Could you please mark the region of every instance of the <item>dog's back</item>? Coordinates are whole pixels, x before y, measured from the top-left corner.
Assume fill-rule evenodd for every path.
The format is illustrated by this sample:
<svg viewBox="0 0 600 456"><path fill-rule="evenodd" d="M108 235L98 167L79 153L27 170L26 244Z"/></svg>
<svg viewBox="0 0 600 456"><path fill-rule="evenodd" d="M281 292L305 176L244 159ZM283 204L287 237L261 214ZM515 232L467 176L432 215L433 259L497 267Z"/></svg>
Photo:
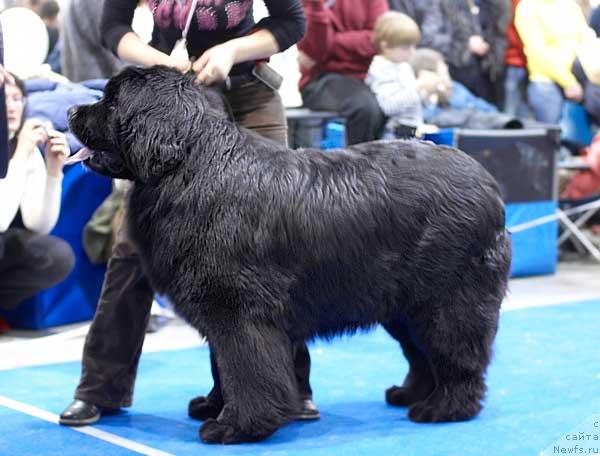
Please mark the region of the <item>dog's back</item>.
<svg viewBox="0 0 600 456"><path fill-rule="evenodd" d="M216 190L209 190L236 217L213 225L235 230L235 242L227 232L221 233L223 243L237 264L244 264L263 276L273 275L269 281L274 293L289 293L291 300L290 324L299 339L316 334L330 335L383 321L403 303L409 306L416 300L425 300L463 280L477 282L485 275L501 275L507 266L490 260L498 250L504 263L508 254L507 239L504 228L504 210L496 182L476 161L458 150L415 141L378 141L327 153L310 149L286 151L252 134L240 142L245 147L242 155L229 154L228 159L237 164L225 168L215 179Z"/></svg>

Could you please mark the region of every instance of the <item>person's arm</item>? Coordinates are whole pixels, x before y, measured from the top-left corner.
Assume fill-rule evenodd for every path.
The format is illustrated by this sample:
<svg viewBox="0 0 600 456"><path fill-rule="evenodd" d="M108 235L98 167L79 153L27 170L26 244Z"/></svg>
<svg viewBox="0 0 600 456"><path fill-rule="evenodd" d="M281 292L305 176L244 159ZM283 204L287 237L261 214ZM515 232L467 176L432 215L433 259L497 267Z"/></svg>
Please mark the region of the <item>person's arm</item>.
<svg viewBox="0 0 600 456"><path fill-rule="evenodd" d="M145 43L133 30L131 25L137 4L137 0L106 0L103 10L101 24L102 44L120 58L126 61L146 66L161 65L171 66L187 72L190 66L189 62L179 60L171 57Z"/></svg>
<svg viewBox="0 0 600 456"><path fill-rule="evenodd" d="M234 64L243 62L263 59L271 56L279 51L279 45L275 37L269 30L262 29L243 37L233 39L213 47L204 52L192 65L192 70L197 74L196 81L202 84L208 85L225 80Z"/></svg>
<svg viewBox="0 0 600 456"><path fill-rule="evenodd" d="M54 176L49 174L41 154L37 149L31 153L30 162L26 176L25 189L21 203L21 212L23 223L27 229L40 234L47 234L53 229L58 219L60 208L63 175Z"/></svg>
<svg viewBox="0 0 600 456"><path fill-rule="evenodd" d="M324 0L303 0L307 21L307 29L304 40L299 43L299 49L316 62L321 62L332 59L342 61L350 61L368 59L374 56L376 52L371 40L375 22L377 18L388 10L387 0L362 0L368 12L367 20L362 30L353 30L342 32L335 32L332 22L331 12L324 4Z"/></svg>
<svg viewBox="0 0 600 456"><path fill-rule="evenodd" d="M364 30L341 32L343 33L335 33L330 51L333 58L342 61L351 61L357 58L362 59L371 59L376 53L372 40L373 31L377 18L389 10L387 0L363 0L363 3L368 3L368 15Z"/></svg>
<svg viewBox="0 0 600 456"><path fill-rule="evenodd" d="M557 83L564 89L573 86L578 85L577 81L570 68L566 67L557 61L552 52L544 42L544 30L542 25L537 16L537 10L528 2L521 2L516 9L515 20L515 25L523 44L524 50L530 65L543 68L547 76Z"/></svg>
<svg viewBox="0 0 600 456"><path fill-rule="evenodd" d="M420 98L413 81L410 80L404 81L397 77L398 73L394 65L385 62L383 58L375 57L369 69L365 82L375 95L381 109L386 116L398 116L407 113L411 113L420 106L421 102Z"/></svg>
<svg viewBox="0 0 600 456"><path fill-rule="evenodd" d="M137 4L137 0L105 0L102 12L102 16L100 26L100 30L102 38L102 45L113 52L116 56L120 56L118 49L119 45L124 37L130 33L135 34L132 28L132 24L135 11Z"/></svg>
<svg viewBox="0 0 600 456"><path fill-rule="evenodd" d="M6 180L0 182L0 193L3 197L3 202L0 206L0 232L5 231L12 222L24 197L24 192L29 189L28 173L30 172L30 158L33 153L39 154L37 146L44 143L48 139L47 130L43 122L37 119L30 119L25 121L19 133L17 140L17 144L13 155L10 161Z"/></svg>
<svg viewBox="0 0 600 456"><path fill-rule="evenodd" d="M5 178L0 180L0 193L2 201L0 205L0 233L6 231L16 216L25 189L27 168L27 161L25 157L13 157L10 161L8 167L8 171Z"/></svg>
<svg viewBox="0 0 600 456"><path fill-rule="evenodd" d="M197 74L196 81L208 85L225 80L234 65L238 63L264 59L284 50L302 38L305 30L305 21L303 12L298 0L277 0L265 2L269 12L270 16L256 23L256 31L248 35L230 40L209 49L202 54L192 65L192 70Z"/></svg>
<svg viewBox="0 0 600 456"><path fill-rule="evenodd" d="M273 36L278 45L278 50L275 52L282 52L301 40L305 33L306 29L306 19L301 5L299 0L265 0L265 4L270 15L262 19L256 24L255 28L268 30Z"/></svg>

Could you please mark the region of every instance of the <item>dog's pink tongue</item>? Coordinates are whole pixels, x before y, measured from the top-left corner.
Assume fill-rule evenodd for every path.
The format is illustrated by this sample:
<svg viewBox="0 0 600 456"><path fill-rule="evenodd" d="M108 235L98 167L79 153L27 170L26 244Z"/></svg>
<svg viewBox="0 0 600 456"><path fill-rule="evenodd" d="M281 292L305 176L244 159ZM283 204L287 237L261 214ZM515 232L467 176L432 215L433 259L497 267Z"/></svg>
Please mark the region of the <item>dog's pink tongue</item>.
<svg viewBox="0 0 600 456"><path fill-rule="evenodd" d="M70 165L84 160L88 158L92 155L92 151L89 149L85 147L82 148L82 149L75 154L70 156L65 162L65 165Z"/></svg>

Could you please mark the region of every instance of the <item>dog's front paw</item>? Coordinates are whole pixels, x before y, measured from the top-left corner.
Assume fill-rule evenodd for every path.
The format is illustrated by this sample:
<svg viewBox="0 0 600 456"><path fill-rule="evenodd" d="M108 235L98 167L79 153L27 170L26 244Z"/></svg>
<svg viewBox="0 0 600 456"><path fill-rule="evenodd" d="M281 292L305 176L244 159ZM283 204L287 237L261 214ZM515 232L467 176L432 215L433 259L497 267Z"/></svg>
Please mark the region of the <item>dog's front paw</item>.
<svg viewBox="0 0 600 456"><path fill-rule="evenodd" d="M450 398L438 398L435 394L427 400L414 404L409 411L409 419L415 422L445 422L464 421L472 419L478 414L481 409L481 405L477 403L459 405Z"/></svg>
<svg viewBox="0 0 600 456"><path fill-rule="evenodd" d="M188 407L188 415L192 418L205 421L210 418L217 418L223 407L222 401L213 400L210 395L207 397L203 396L199 396L191 400L190 401Z"/></svg>
<svg viewBox="0 0 600 456"><path fill-rule="evenodd" d="M391 405L401 407L405 407L415 402L411 398L410 390L404 387L392 386L386 390L385 397L386 402Z"/></svg>
<svg viewBox="0 0 600 456"><path fill-rule="evenodd" d="M407 386L392 386L386 390L385 397L386 402L391 405L401 407L406 407L424 400L429 396L431 392L429 388L423 388Z"/></svg>
<svg viewBox="0 0 600 456"><path fill-rule="evenodd" d="M206 443L234 443L240 441L235 439L236 433L234 428L226 423L222 423L209 417L201 427L199 433L201 440Z"/></svg>
<svg viewBox="0 0 600 456"><path fill-rule="evenodd" d="M206 443L212 443L231 444L245 442L250 442L263 439L264 437L243 433L233 425L225 422L213 419L208 419L201 427L199 433L201 440Z"/></svg>

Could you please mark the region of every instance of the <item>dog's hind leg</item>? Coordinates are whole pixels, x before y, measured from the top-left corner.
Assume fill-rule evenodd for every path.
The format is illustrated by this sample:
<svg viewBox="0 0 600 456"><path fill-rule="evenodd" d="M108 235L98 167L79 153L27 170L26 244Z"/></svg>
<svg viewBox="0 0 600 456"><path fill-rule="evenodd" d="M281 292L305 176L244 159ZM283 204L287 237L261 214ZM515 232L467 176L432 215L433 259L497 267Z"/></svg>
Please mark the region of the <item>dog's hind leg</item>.
<svg viewBox="0 0 600 456"><path fill-rule="evenodd" d="M219 374L214 355L212 350L209 345L211 369L214 383L213 387L207 396L199 396L194 398L189 402L188 409L188 415L192 418L201 420L205 420L211 418L217 418L224 406L222 394Z"/></svg>
<svg viewBox="0 0 600 456"><path fill-rule="evenodd" d="M391 405L400 406L408 406L412 404L426 399L435 388L435 381L430 364L422 350L416 343L410 333L408 327L404 321L397 319L397 320L383 324L384 327L391 336L400 342L404 355L409 363L409 371L401 386L392 386L386 390L386 402Z"/></svg>
<svg viewBox="0 0 600 456"><path fill-rule="evenodd" d="M200 437L206 443L234 443L260 440L266 438L291 419L299 411L300 402L297 390L297 384L293 368L291 341L284 331L268 323L253 323L246 321L235 326L229 320L226 324L218 325L221 332L208 336L217 363L223 396L225 404L217 419L207 419L200 429Z"/></svg>
<svg viewBox="0 0 600 456"><path fill-rule="evenodd" d="M434 305L424 305L423 308L434 309L433 314L428 316L429 324L425 321L416 325L420 330L416 337L425 349L436 379L436 388L428 398L412 405L409 411L409 419L418 422L432 422L461 421L473 418L480 412L486 389L484 375L490 360L493 341L496 333L501 299L490 297L482 298L482 294L476 290L478 284L473 284L467 289L453 291L450 301Z"/></svg>

